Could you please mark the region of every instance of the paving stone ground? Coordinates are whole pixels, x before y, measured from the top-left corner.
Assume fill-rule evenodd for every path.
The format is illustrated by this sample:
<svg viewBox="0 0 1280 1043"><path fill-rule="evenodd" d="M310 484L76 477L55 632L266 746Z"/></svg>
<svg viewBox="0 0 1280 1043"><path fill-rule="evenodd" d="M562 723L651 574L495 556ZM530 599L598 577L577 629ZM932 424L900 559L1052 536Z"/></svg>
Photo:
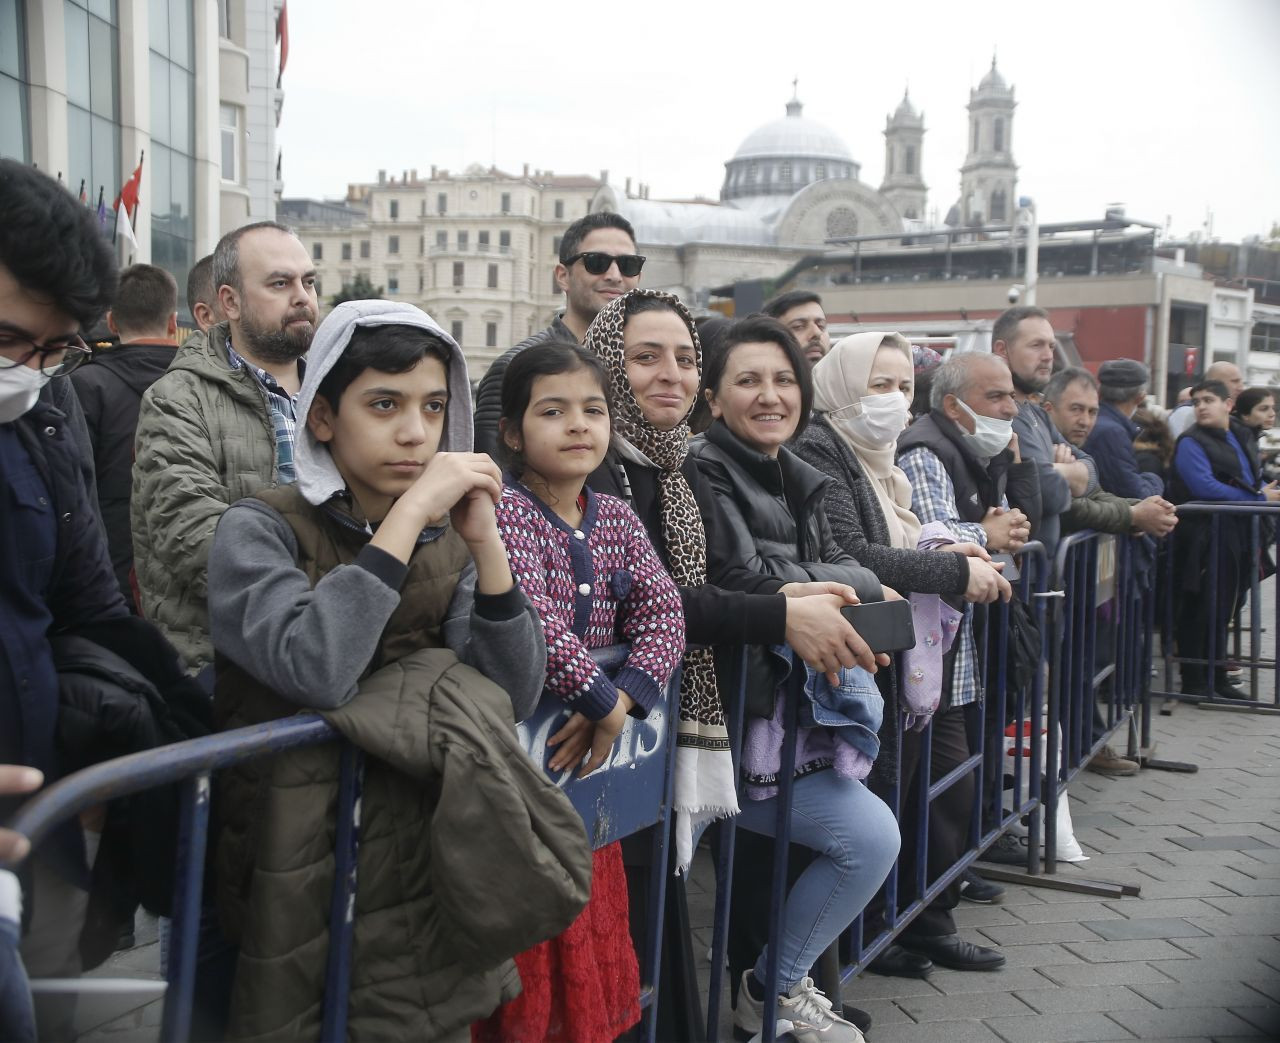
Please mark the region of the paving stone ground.
<svg viewBox="0 0 1280 1043"><path fill-rule="evenodd" d="M961 905L956 914L962 937L979 944L1001 946L1009 966L992 974L936 970L926 982L866 975L846 986L843 997L874 1016L873 1043L950 1043L970 1040L1015 1043L1133 1040L1280 1040L1280 717L1179 706L1171 717L1156 717L1153 728L1158 757L1199 764L1198 774L1181 775L1145 770L1136 777L1115 779L1084 773L1070 789L1077 838L1091 858L1080 865L1058 864L1062 879L1093 879L1139 885L1142 894L1117 900L1027 886L1009 886L1002 905ZM704 855L691 880L691 917L704 954L709 947L714 877ZM731 1038L726 1016L721 1038Z"/></svg>

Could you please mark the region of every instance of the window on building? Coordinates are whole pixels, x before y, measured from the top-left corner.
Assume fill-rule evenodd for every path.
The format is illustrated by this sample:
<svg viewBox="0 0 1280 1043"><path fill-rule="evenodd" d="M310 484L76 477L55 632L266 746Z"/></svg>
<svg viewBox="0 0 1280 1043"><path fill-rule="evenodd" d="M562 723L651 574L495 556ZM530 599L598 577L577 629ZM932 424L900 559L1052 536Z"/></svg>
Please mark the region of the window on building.
<svg viewBox="0 0 1280 1043"><path fill-rule="evenodd" d="M30 161L30 111L28 73L26 66L26 49L20 42L25 39L24 19L25 15L24 4L6 0L0 3L0 155L25 163ZM86 185L86 195L92 195L93 186Z"/></svg>
<svg viewBox="0 0 1280 1043"><path fill-rule="evenodd" d="M495 322L486 322L485 347L497 347L498 324Z"/></svg>
<svg viewBox="0 0 1280 1043"><path fill-rule="evenodd" d="M423 293L425 289L425 274L421 271L419 272L418 289L419 294Z"/></svg>
<svg viewBox="0 0 1280 1043"><path fill-rule="evenodd" d="M826 178L826 166L822 162L815 165L815 180L822 180Z"/></svg>
<svg viewBox="0 0 1280 1043"><path fill-rule="evenodd" d="M783 162L780 166L779 176L781 181L786 182L790 182L792 175L792 168L790 162Z"/></svg>
<svg viewBox="0 0 1280 1043"><path fill-rule="evenodd" d="M389 254L399 254L400 250L400 239L398 235L392 235L388 237L387 248Z"/></svg>
<svg viewBox="0 0 1280 1043"><path fill-rule="evenodd" d="M1004 150L1004 136L1005 128L1003 118L996 118L994 122L994 142L993 146L995 151L999 152Z"/></svg>
<svg viewBox="0 0 1280 1043"><path fill-rule="evenodd" d="M552 240L552 255L558 258L561 244L561 236L555 236Z"/></svg>
<svg viewBox="0 0 1280 1043"><path fill-rule="evenodd" d="M465 270L465 262L454 262L452 273L452 284L455 288L464 286Z"/></svg>
<svg viewBox="0 0 1280 1043"><path fill-rule="evenodd" d="M909 220L915 220L918 216L914 207L908 207L904 214L904 217Z"/></svg>
<svg viewBox="0 0 1280 1043"><path fill-rule="evenodd" d="M387 282L387 290L388 294L399 294L399 277L398 273L388 273Z"/></svg>
<svg viewBox="0 0 1280 1043"><path fill-rule="evenodd" d="M488 265L487 280L487 284L488 288L498 288L498 265L494 264Z"/></svg>
<svg viewBox="0 0 1280 1043"><path fill-rule="evenodd" d="M447 193L437 193L436 210L438 214L443 214L447 212Z"/></svg>
<svg viewBox="0 0 1280 1043"><path fill-rule="evenodd" d="M448 236L447 231L440 230L436 234L436 247L439 249L446 249L448 244Z"/></svg>
<svg viewBox="0 0 1280 1043"><path fill-rule="evenodd" d="M511 233L508 231L499 231L499 251L505 253L510 250L511 242Z"/></svg>
<svg viewBox="0 0 1280 1043"><path fill-rule="evenodd" d="M479 231L477 237L477 247L479 252L488 252L490 247L490 231Z"/></svg>
<svg viewBox="0 0 1280 1043"><path fill-rule="evenodd" d="M344 261L349 261L352 257L352 245L348 242L344 242L341 246L341 259Z"/></svg>
<svg viewBox="0 0 1280 1043"><path fill-rule="evenodd" d="M236 105L220 104L221 172L222 181L240 183L240 168L239 109Z"/></svg>
<svg viewBox="0 0 1280 1043"><path fill-rule="evenodd" d="M1250 350L1272 353L1280 353L1280 323L1264 322L1255 322L1251 331Z"/></svg>
<svg viewBox="0 0 1280 1043"><path fill-rule="evenodd" d="M980 143L980 126L979 121L975 119L973 124L972 145L972 151L975 152L979 151Z"/></svg>
<svg viewBox="0 0 1280 1043"><path fill-rule="evenodd" d="M461 345L463 341L463 331L464 325L462 320L453 320L451 323L451 334L454 341Z"/></svg>
<svg viewBox="0 0 1280 1043"><path fill-rule="evenodd" d="M1002 221L1007 219L1007 203L1006 194L1003 189L996 189L991 194L990 201L989 220L993 221Z"/></svg>
<svg viewBox="0 0 1280 1043"><path fill-rule="evenodd" d="M219 35L228 40L232 39L231 13L230 9L232 5L230 4L229 0L218 0L218 27Z"/></svg>
<svg viewBox="0 0 1280 1043"><path fill-rule="evenodd" d="M555 274L553 270L551 284L551 294L556 295L560 294L563 292L555 277Z"/></svg>
<svg viewBox="0 0 1280 1043"><path fill-rule="evenodd" d="M886 159L886 176L894 174L895 165L894 161L895 157L895 149L891 147L887 150Z"/></svg>
<svg viewBox="0 0 1280 1043"><path fill-rule="evenodd" d="M459 251L467 251L469 248L469 233L466 231L459 231L457 234L457 247Z"/></svg>
<svg viewBox="0 0 1280 1043"><path fill-rule="evenodd" d="M371 245L369 240L361 240L360 243L359 255L361 259L368 259L371 255Z"/></svg>
<svg viewBox="0 0 1280 1043"><path fill-rule="evenodd" d="M756 163L750 163L747 169L746 178L748 184L754 184L756 180L758 167Z"/></svg>
<svg viewBox="0 0 1280 1043"><path fill-rule="evenodd" d="M912 175L916 174L916 148L912 145L907 145L905 155L905 174Z"/></svg>
<svg viewBox="0 0 1280 1043"><path fill-rule="evenodd" d="M317 297L320 298L323 296L323 292L321 280L317 277L314 282L314 287Z"/></svg>
<svg viewBox="0 0 1280 1043"><path fill-rule="evenodd" d="M420 235L419 252L420 256L425 256L426 250L426 236L425 235Z"/></svg>
<svg viewBox="0 0 1280 1043"><path fill-rule="evenodd" d="M398 220L399 214L399 203L396 199L389 202L389 219L393 221Z"/></svg>
<svg viewBox="0 0 1280 1043"><path fill-rule="evenodd" d="M502 193L500 199L500 212L506 214L511 212L511 193Z"/></svg>
<svg viewBox="0 0 1280 1043"><path fill-rule="evenodd" d="M554 201L554 215L555 219L563 219L564 215L564 201L559 199Z"/></svg>
<svg viewBox="0 0 1280 1043"><path fill-rule="evenodd" d="M317 242L313 244L313 260L319 261L323 260L323 243Z"/></svg>

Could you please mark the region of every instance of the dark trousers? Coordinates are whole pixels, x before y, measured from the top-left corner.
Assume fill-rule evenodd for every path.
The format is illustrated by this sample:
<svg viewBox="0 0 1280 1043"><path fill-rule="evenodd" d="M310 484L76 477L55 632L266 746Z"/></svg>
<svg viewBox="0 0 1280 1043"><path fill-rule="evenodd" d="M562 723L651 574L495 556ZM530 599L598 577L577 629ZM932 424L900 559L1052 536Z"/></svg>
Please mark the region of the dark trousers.
<svg viewBox="0 0 1280 1043"><path fill-rule="evenodd" d="M1216 599L1210 589L1209 571L1206 567L1198 579L1197 590L1180 592L1175 624L1179 657L1208 660L1212 639L1215 670L1211 673L1207 664L1185 664L1181 666L1182 690L1208 689L1226 678L1228 624L1235 612L1242 592L1244 572L1240 555L1219 552L1216 582Z"/></svg>
<svg viewBox="0 0 1280 1043"><path fill-rule="evenodd" d="M973 773L964 776L931 803L929 821L926 871L929 884L954 864L967 847L972 820L975 785ZM899 862L898 897L901 908L917 899L916 872L919 856L917 839L922 741L921 733L905 732L899 756L902 800L900 815L902 846ZM971 734L976 724L978 707L973 705L942 710L932 719L931 782L944 776L971 755ZM957 933L952 911L959 902L959 882L955 882L942 891L906 928L902 937L932 937ZM885 895L882 889L868 906L864 919L864 935L869 941L884 928ZM893 794L880 792L881 798L890 801Z"/></svg>

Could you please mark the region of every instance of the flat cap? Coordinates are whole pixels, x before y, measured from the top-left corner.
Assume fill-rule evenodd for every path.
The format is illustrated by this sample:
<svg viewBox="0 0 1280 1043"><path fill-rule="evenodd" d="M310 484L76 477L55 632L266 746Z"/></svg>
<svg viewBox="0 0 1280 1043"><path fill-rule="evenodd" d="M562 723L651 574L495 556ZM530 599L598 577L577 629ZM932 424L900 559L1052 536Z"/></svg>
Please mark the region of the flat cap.
<svg viewBox="0 0 1280 1043"><path fill-rule="evenodd" d="M1133 387L1150 383L1150 373L1148 367L1141 362L1133 359L1122 358L1104 362L1099 368L1097 375L1100 385L1117 387Z"/></svg>

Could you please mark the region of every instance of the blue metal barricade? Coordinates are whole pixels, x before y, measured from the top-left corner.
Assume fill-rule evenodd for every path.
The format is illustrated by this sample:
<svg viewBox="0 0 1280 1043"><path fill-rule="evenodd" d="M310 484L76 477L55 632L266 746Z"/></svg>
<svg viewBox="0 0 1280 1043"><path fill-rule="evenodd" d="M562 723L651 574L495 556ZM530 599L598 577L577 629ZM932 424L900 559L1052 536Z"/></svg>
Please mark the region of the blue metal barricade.
<svg viewBox="0 0 1280 1043"><path fill-rule="evenodd" d="M1280 657L1265 654L1262 638L1266 622L1275 634L1280 623L1280 573L1275 573L1276 529L1280 522L1280 505L1261 503L1188 503L1177 506L1180 524L1171 535L1164 568L1166 598L1159 618L1164 683L1152 696L1253 712L1280 713ZM1223 691L1220 682L1229 666L1243 668L1248 691L1235 698ZM1270 619L1264 619L1263 583L1272 581ZM1172 680L1175 664L1182 674L1177 691ZM1190 575L1198 564L1204 572Z"/></svg>
<svg viewBox="0 0 1280 1043"><path fill-rule="evenodd" d="M175 1043L188 1039L191 1031L213 772L256 758L331 742L342 742L336 815L335 870L329 913L330 944L326 969L321 1040L338 1041L346 1038L360 833L360 803L365 757L316 713L302 713L289 718L162 747L98 764L57 781L27 801L7 825L38 846L58 825L99 804L164 785L182 786L172 931L160 1039ZM654 865L666 866L674 741L670 740L670 703L679 675L646 721L629 721L621 744L605 767L584 780L562 780L589 830L601 844L654 824ZM663 924L666 872L652 873L651 920L641 967L646 980L642 1001L649 1009L648 1039L653 1039ZM524 733L531 738L549 735L537 721L549 722L557 708L544 706ZM625 646L593 652L605 670L625 659Z"/></svg>

